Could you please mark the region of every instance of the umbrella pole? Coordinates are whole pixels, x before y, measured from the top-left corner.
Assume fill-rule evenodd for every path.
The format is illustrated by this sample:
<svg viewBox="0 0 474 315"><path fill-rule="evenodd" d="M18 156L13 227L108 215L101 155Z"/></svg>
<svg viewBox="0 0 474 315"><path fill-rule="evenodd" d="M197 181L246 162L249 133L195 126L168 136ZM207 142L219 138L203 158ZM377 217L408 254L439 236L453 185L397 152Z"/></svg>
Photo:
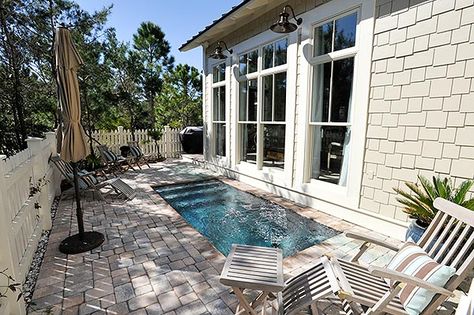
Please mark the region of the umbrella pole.
<svg viewBox="0 0 474 315"><path fill-rule="evenodd" d="M81 208L80 197L80 190L78 176L77 163L73 162L71 162L71 164L73 171L74 184L75 188L76 208L76 214L78 226L80 240L84 240L84 232L83 213Z"/></svg>
<svg viewBox="0 0 474 315"><path fill-rule="evenodd" d="M104 242L105 238L103 234L99 232L95 231L91 231L87 232L84 231L83 214L80 201L80 192L78 171L77 167L77 163L71 162L71 165L73 169L74 185L75 189L76 205L76 214L78 226L79 233L74 235L69 236L60 243L59 248L60 252L67 254L74 254L86 252L98 247Z"/></svg>

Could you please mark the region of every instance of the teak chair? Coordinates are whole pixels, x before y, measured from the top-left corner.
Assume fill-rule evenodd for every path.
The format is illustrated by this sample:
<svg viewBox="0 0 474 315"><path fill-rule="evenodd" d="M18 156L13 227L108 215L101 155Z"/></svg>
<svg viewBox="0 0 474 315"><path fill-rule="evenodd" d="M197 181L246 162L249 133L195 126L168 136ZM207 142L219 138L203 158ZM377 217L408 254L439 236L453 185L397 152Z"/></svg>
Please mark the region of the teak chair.
<svg viewBox="0 0 474 315"><path fill-rule="evenodd" d="M131 168L131 169L135 171L129 160L121 156L117 156L114 152L110 151L106 145L98 145L97 147L100 153L103 162L110 170L114 175L116 170L118 170L122 171L122 167L124 166L126 167L125 171Z"/></svg>
<svg viewBox="0 0 474 315"><path fill-rule="evenodd" d="M274 305L279 314L292 314L305 307L311 306L313 313L317 312L315 305L320 298L326 296L330 290L342 300L344 308L349 314L380 314L384 313L400 315L409 314L400 301L398 294L405 286L412 286L436 293L428 305L419 314L433 314L437 309L453 292L474 268L474 212L441 198L437 198L433 204L439 211L417 244L428 255L438 263L452 267L457 271L442 288L422 279L389 269L359 264L358 260L371 244L382 246L391 250L397 251L401 248L385 242L368 236L346 232L346 236L363 241L359 251L351 261L322 257L317 265L287 281L287 286L279 296L278 300ZM389 285L386 280L391 280Z"/></svg>
<svg viewBox="0 0 474 315"><path fill-rule="evenodd" d="M130 153L134 159L135 160L135 164L141 169L141 165L146 165L150 168L148 161L151 157L152 156L144 154L138 144L138 141L131 141L127 143L130 148Z"/></svg>
<svg viewBox="0 0 474 315"><path fill-rule="evenodd" d="M111 188L105 195L108 195L112 190L116 192L119 196L123 195L129 200L133 199L136 195L135 190L119 178L115 178L102 181L99 181L93 174L93 173L82 170L78 171L78 179L79 187L81 191L91 191L97 194L101 200L105 201L105 199L101 189L109 185ZM50 159L54 164L60 172L70 184L74 185L73 169L71 165L63 160L58 156L51 156Z"/></svg>
<svg viewBox="0 0 474 315"><path fill-rule="evenodd" d="M455 315L474 315L474 281L472 281L471 284L470 289L467 295L461 297L460 300L458 307L457 307Z"/></svg>

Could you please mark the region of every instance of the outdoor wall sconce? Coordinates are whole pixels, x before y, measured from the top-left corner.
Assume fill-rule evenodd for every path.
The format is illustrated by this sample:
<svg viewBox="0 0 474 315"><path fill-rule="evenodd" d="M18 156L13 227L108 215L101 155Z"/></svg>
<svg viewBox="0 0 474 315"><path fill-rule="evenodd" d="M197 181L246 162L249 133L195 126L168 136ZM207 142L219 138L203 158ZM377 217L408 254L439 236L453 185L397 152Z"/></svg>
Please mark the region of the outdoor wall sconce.
<svg viewBox="0 0 474 315"><path fill-rule="evenodd" d="M301 18L296 18L293 8L289 5L285 5L282 12L279 16L279 20L269 28L274 32L279 33L289 33L295 31L298 27L303 21L303 19ZM298 24L296 24L289 22L289 13L287 13L287 9L290 9L293 16L293 18L296 22Z"/></svg>
<svg viewBox="0 0 474 315"><path fill-rule="evenodd" d="M209 56L210 58L215 59L226 59L227 57L227 56L223 54L223 49L221 45L223 44L226 50L231 54L233 53L233 50L228 48L225 42L221 41L218 41L214 53Z"/></svg>

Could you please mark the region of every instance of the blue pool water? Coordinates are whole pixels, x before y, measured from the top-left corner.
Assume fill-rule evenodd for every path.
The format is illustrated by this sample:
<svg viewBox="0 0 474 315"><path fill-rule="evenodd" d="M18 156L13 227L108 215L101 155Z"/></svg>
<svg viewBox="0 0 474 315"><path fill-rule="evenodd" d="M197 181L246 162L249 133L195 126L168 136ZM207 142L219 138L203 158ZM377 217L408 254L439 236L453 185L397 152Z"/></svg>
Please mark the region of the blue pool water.
<svg viewBox="0 0 474 315"><path fill-rule="evenodd" d="M186 221L203 235L207 237L218 250L227 256L233 244L242 244L281 248L285 257L290 256L304 249L321 242L339 233L331 228L299 215L292 211L269 201L237 189L218 180L205 181L157 187L155 189Z"/></svg>

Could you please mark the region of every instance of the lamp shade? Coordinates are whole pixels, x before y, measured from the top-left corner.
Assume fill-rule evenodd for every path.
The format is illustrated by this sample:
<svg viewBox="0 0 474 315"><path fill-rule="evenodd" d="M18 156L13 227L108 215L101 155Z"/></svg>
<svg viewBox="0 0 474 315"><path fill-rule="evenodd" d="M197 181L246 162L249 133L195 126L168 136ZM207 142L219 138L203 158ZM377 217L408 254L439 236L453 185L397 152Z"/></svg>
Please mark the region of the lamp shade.
<svg viewBox="0 0 474 315"><path fill-rule="evenodd" d="M270 28L273 32L280 33L289 33L295 31L302 22L302 18L297 19L291 6L287 5L283 9L282 13L280 13L278 21L271 26ZM296 24L289 21L289 15L286 10L290 9L296 22Z"/></svg>
<svg viewBox="0 0 474 315"><path fill-rule="evenodd" d="M223 49L222 46L223 44L225 48L231 55L233 52L233 50L228 48L225 42L221 41L218 42L213 54L210 55L209 58L216 59L225 59L228 57L223 53Z"/></svg>
<svg viewBox="0 0 474 315"><path fill-rule="evenodd" d="M209 56L210 58L215 59L226 59L227 57L227 56L223 54L222 48L221 46L217 46L215 49L214 53Z"/></svg>

